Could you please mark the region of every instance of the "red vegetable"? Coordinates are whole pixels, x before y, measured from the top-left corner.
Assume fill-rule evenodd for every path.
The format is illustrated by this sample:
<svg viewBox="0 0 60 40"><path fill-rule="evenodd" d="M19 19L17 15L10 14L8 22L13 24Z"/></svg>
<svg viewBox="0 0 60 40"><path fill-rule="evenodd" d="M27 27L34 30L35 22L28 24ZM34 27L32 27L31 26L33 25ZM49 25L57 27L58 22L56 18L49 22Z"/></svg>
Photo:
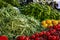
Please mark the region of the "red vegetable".
<svg viewBox="0 0 60 40"><path fill-rule="evenodd" d="M50 32L46 32L46 36L50 36Z"/></svg>
<svg viewBox="0 0 60 40"><path fill-rule="evenodd" d="M28 36L24 39L26 40L30 40L30 38Z"/></svg>
<svg viewBox="0 0 60 40"><path fill-rule="evenodd" d="M39 37L39 33L35 33L35 37Z"/></svg>
<svg viewBox="0 0 60 40"><path fill-rule="evenodd" d="M52 36L52 40L56 40L56 36Z"/></svg>
<svg viewBox="0 0 60 40"><path fill-rule="evenodd" d="M60 28L60 24L56 25L59 27L57 28Z"/></svg>
<svg viewBox="0 0 60 40"><path fill-rule="evenodd" d="M38 37L34 39L36 40L41 40L38 38Z"/></svg>
<svg viewBox="0 0 60 40"><path fill-rule="evenodd" d="M34 39L35 37L35 35L32 35L31 38Z"/></svg>
<svg viewBox="0 0 60 40"><path fill-rule="evenodd" d="M50 30L39 32L41 33L36 33L29 37L28 35L28 37L22 36L16 38L19 40L60 40L60 24L57 25L50 28L48 29Z"/></svg>
<svg viewBox="0 0 60 40"><path fill-rule="evenodd" d="M42 31L44 32L42 33L46 35L46 31Z"/></svg>
<svg viewBox="0 0 60 40"><path fill-rule="evenodd" d="M39 36L42 36L43 34L43 32L41 32L40 31Z"/></svg>
<svg viewBox="0 0 60 40"><path fill-rule="evenodd" d="M53 29L51 30L50 31L51 35L52 34L56 32L56 31L57 30Z"/></svg>
<svg viewBox="0 0 60 40"><path fill-rule="evenodd" d="M24 40L25 38L25 36L18 36L16 40Z"/></svg>
<svg viewBox="0 0 60 40"><path fill-rule="evenodd" d="M0 40L8 40L8 37L4 35L2 36L0 36Z"/></svg>

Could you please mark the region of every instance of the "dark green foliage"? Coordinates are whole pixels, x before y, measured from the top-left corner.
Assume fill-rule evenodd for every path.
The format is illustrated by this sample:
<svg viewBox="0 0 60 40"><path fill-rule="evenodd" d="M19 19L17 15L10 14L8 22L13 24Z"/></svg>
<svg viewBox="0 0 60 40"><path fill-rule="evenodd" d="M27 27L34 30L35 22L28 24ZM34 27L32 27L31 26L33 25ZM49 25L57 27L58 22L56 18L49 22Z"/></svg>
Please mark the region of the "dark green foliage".
<svg viewBox="0 0 60 40"><path fill-rule="evenodd" d="M13 8L13 6L9 5L6 6L8 7L2 7L0 10L0 35L4 35L8 36L10 40L13 40L13 36L15 36L15 37L19 35L30 35L36 32L38 32L44 30L40 25L40 22L33 17L32 16L28 17L30 16L26 16L20 13L20 12Z"/></svg>
<svg viewBox="0 0 60 40"><path fill-rule="evenodd" d="M10 4L16 7L20 6L19 2L17 1L19 0L0 0L0 7L5 6L9 4Z"/></svg>
<svg viewBox="0 0 60 40"><path fill-rule="evenodd" d="M2 0L14 6L20 6L18 0Z"/></svg>
<svg viewBox="0 0 60 40"><path fill-rule="evenodd" d="M5 2L1 0L0 0L0 9L1 7L5 7L9 4Z"/></svg>
<svg viewBox="0 0 60 40"><path fill-rule="evenodd" d="M55 9L54 9L51 7L45 4L32 3L30 4L29 4L20 8L21 13L27 15L35 17L35 18L40 20L41 21L47 19L60 19L60 13Z"/></svg>

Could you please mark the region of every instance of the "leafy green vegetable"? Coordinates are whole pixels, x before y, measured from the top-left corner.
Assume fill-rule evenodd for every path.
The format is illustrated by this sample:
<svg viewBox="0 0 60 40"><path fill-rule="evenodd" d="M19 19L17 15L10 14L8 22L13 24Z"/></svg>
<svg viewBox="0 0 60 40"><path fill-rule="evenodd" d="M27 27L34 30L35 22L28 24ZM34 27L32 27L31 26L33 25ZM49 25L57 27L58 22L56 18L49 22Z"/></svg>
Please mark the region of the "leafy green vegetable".
<svg viewBox="0 0 60 40"><path fill-rule="evenodd" d="M20 35L30 35L36 32L44 30L44 28L43 30L41 26L40 28L40 22L37 20L33 18L35 17L30 16L32 17L26 16L22 14L18 11L13 8L13 6L9 5L6 7L4 7L0 9L0 35L6 35L12 40L13 36L17 37L15 36Z"/></svg>
<svg viewBox="0 0 60 40"><path fill-rule="evenodd" d="M21 7L20 8L21 13L27 15L32 16L41 21L47 19L60 19L60 12L59 12L55 9L54 9L46 4L33 3L31 3L25 6Z"/></svg>
<svg viewBox="0 0 60 40"><path fill-rule="evenodd" d="M8 6L6 5L10 4L16 7L20 6L20 2L19 4L18 0L0 0L0 7L4 6Z"/></svg>
<svg viewBox="0 0 60 40"><path fill-rule="evenodd" d="M18 0L2 0L14 6L20 6L20 2L19 4Z"/></svg>
<svg viewBox="0 0 60 40"><path fill-rule="evenodd" d="M9 4L5 2L1 0L0 0L0 9L1 7L5 7Z"/></svg>

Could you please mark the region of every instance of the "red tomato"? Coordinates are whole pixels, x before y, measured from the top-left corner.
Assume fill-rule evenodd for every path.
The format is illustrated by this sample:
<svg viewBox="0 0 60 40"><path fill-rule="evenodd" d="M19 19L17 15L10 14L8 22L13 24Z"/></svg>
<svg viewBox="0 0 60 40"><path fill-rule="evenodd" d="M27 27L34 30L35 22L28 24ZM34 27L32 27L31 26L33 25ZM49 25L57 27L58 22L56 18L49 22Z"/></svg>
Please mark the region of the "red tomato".
<svg viewBox="0 0 60 40"><path fill-rule="evenodd" d="M34 39L35 37L35 35L32 35L31 38Z"/></svg>
<svg viewBox="0 0 60 40"><path fill-rule="evenodd" d="M27 36L25 39L26 40L30 40L30 37Z"/></svg>
<svg viewBox="0 0 60 40"><path fill-rule="evenodd" d="M35 37L39 37L39 33L35 33Z"/></svg>
<svg viewBox="0 0 60 40"><path fill-rule="evenodd" d="M52 39L55 40L57 39L56 36L52 36Z"/></svg>
<svg viewBox="0 0 60 40"><path fill-rule="evenodd" d="M24 40L25 38L25 36L19 36L18 35L17 40Z"/></svg>
<svg viewBox="0 0 60 40"><path fill-rule="evenodd" d="M50 32L46 32L46 36L50 36Z"/></svg>
<svg viewBox="0 0 60 40"><path fill-rule="evenodd" d="M41 40L38 38L38 37L34 39L36 40Z"/></svg>
<svg viewBox="0 0 60 40"><path fill-rule="evenodd" d="M2 36L0 36L0 40L8 40L8 37L4 35Z"/></svg>
<svg viewBox="0 0 60 40"><path fill-rule="evenodd" d="M39 36L42 36L43 34L43 32L41 32L40 31Z"/></svg>

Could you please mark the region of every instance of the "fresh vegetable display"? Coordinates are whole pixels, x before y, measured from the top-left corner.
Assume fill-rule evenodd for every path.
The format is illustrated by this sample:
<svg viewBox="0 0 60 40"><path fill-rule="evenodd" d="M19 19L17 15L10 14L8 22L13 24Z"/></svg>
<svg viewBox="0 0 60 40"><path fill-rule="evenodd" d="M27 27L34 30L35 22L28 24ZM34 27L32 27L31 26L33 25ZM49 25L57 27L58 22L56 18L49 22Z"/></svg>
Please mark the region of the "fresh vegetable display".
<svg viewBox="0 0 60 40"><path fill-rule="evenodd" d="M14 6L9 5L6 7L2 7L0 10L0 35L6 35L10 38L9 39L13 40L13 36L15 39L15 36L22 35L30 35L36 32L38 32L44 30L44 28L40 26L40 23L38 19L37 21L34 17L30 16L32 17L26 16L22 14L17 10L12 7Z"/></svg>
<svg viewBox="0 0 60 40"><path fill-rule="evenodd" d="M46 4L45 5L43 4L35 3L31 3L25 6L20 7L20 9L21 13L27 15L32 16L41 21L47 19L58 19L56 20L60 19L60 12L59 12L55 9L54 9Z"/></svg>
<svg viewBox="0 0 60 40"><path fill-rule="evenodd" d="M21 2L17 2L20 0L9 0L11 1L7 0L0 0L0 40L60 40L60 12L50 6L46 4L32 3L26 4L25 6L22 2L23 6L22 4L21 7L19 3Z"/></svg>
<svg viewBox="0 0 60 40"><path fill-rule="evenodd" d="M41 33L36 33L31 36L19 36L15 39L18 40L60 40L60 24L58 24L54 26L45 31L39 32Z"/></svg>
<svg viewBox="0 0 60 40"><path fill-rule="evenodd" d="M41 24L44 28L48 28L49 26L53 26L59 24L60 22L60 20L51 20L47 19L49 20L45 20L41 22Z"/></svg>

